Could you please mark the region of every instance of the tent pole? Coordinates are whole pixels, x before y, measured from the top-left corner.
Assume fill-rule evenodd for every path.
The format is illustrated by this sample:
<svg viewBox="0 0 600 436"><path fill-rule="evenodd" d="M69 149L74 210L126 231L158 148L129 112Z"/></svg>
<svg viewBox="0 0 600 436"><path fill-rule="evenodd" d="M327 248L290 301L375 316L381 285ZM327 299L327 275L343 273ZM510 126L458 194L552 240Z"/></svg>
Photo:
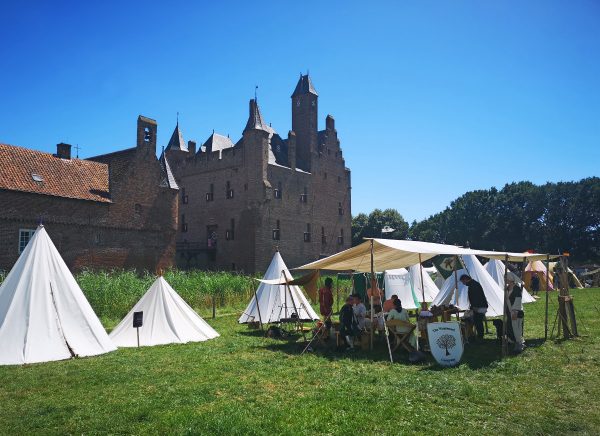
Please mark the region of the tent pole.
<svg viewBox="0 0 600 436"><path fill-rule="evenodd" d="M453 257L455 258L453 264L453 269L455 281L455 305L458 310L458 303L459 305L458 298L458 276L457 272L458 256L456 255ZM459 316L457 311L457 319L459 319Z"/></svg>
<svg viewBox="0 0 600 436"><path fill-rule="evenodd" d="M502 356L505 357L508 353L507 323L508 323L507 311L508 299L507 283L508 275L508 255L505 255L505 263L504 282L503 315L503 324L502 347Z"/></svg>
<svg viewBox="0 0 600 436"><path fill-rule="evenodd" d="M548 336L548 332L549 298L549 284L550 286L549 269L550 256L548 253L546 261L546 284L545 307L545 333L544 340L547 340Z"/></svg>
<svg viewBox="0 0 600 436"><path fill-rule="evenodd" d="M264 330L263 324L261 316L260 308L259 304L259 300L258 300L256 288L254 290L254 296L256 304L259 320L260 329L263 330Z"/></svg>
<svg viewBox="0 0 600 436"><path fill-rule="evenodd" d="M419 255L419 261L420 271L420 275L422 290L422 303L426 302L425 301L425 296L424 285L423 274L422 257L420 252Z"/></svg>
<svg viewBox="0 0 600 436"><path fill-rule="evenodd" d="M375 288L373 286L376 281L374 270L374 242L371 238L371 285L372 293ZM390 344L387 324L385 318L382 313L384 325L384 331L387 345L390 359L390 362L393 363L393 357ZM372 321L371 326L371 349L373 346L373 332L374 328L373 321L373 307L371 307L371 317Z"/></svg>
<svg viewBox="0 0 600 436"><path fill-rule="evenodd" d="M370 309L371 327L370 332L370 350L373 350L374 332L374 324L373 326L374 316L373 297L374 293L377 288L377 282L374 270L374 243L371 239L371 286Z"/></svg>

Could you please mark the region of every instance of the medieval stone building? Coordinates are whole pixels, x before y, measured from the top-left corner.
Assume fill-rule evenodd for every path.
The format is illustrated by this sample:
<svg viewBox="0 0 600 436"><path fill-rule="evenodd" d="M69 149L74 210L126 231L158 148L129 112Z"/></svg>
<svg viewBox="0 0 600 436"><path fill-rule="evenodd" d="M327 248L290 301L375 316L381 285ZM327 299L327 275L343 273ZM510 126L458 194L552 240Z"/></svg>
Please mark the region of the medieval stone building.
<svg viewBox="0 0 600 436"><path fill-rule="evenodd" d="M43 223L65 261L72 269L91 268L132 268L154 270L171 266L174 260L178 213L178 188L166 162L160 162L156 156L157 123L153 120L140 116L137 122L137 143L135 147L83 160L71 157L71 145L58 143L56 155L0 143L0 270L10 270L40 222Z"/></svg>
<svg viewBox="0 0 600 436"><path fill-rule="evenodd" d="M198 148L193 140L186 144L178 123L165 150L165 164L170 165L180 189L179 220L176 263L179 267L261 272L265 270L275 250L279 249L289 266L297 266L351 247L351 190L350 170L346 168L333 117L327 115L324 130L318 131L318 95L308 74L301 76L291 97L292 115L292 128L284 139L264 120L256 100L250 100L248 119L240 140L235 143L228 137L214 133Z"/></svg>

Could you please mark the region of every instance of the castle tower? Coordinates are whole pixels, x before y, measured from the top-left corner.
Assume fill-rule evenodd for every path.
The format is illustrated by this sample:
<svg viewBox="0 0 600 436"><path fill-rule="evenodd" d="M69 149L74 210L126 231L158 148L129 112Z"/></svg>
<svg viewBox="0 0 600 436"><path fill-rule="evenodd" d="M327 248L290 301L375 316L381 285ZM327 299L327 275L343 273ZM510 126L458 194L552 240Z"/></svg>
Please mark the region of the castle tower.
<svg viewBox="0 0 600 436"><path fill-rule="evenodd" d="M312 155L316 152L317 144L318 120L318 95L308 74L301 76L291 97L292 101L292 129L296 135L296 163L297 167L306 171L311 171L311 161Z"/></svg>

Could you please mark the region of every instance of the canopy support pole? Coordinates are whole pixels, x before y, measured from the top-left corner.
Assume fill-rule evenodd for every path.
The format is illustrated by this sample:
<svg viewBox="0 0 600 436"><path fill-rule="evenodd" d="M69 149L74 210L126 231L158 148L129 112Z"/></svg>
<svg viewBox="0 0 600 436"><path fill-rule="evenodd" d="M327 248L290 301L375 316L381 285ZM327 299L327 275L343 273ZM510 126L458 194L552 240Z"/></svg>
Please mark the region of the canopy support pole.
<svg viewBox="0 0 600 436"><path fill-rule="evenodd" d="M374 284L376 284L376 279L374 271L374 242L375 241L371 240L371 251L370 249L371 256L371 289L373 294ZM384 331L388 350L389 354L390 362L393 363L393 357L389 340L389 332L385 318L385 317L382 313L384 325ZM371 328L371 335L373 334L374 326L372 321ZM371 317L373 320L373 307L371 307ZM372 348L373 341L371 341L371 346Z"/></svg>
<svg viewBox="0 0 600 436"><path fill-rule="evenodd" d="M457 269L458 259L459 259L457 255L455 255L454 258L453 266L453 270L455 281L455 306L457 309L457 317L458 321L460 319L458 313L458 303L459 305L458 298L459 298L458 291L458 278Z"/></svg>
<svg viewBox="0 0 600 436"><path fill-rule="evenodd" d="M550 256L548 253L546 261L546 282L545 305L545 324L544 333L545 331L544 340L546 341L548 338L548 326L549 318L548 320L549 312L549 285L550 287L549 268Z"/></svg>
<svg viewBox="0 0 600 436"><path fill-rule="evenodd" d="M420 275L422 291L422 303L425 303L425 296L424 285L423 274L422 257L421 253L419 253L419 257Z"/></svg>
<svg viewBox="0 0 600 436"><path fill-rule="evenodd" d="M505 357L508 353L508 344L507 329L508 319L507 315L508 301L508 292L507 288L508 282L508 255L505 255L505 259L504 264L505 268L504 277L504 290L503 305L503 323L502 346L502 356Z"/></svg>

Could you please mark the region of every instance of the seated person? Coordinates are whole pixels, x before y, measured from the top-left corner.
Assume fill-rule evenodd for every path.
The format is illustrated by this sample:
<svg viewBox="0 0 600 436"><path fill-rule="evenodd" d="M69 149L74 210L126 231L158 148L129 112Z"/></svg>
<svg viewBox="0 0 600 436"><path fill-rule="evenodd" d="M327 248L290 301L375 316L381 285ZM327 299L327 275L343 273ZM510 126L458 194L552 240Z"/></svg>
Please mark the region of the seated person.
<svg viewBox="0 0 600 436"><path fill-rule="evenodd" d="M375 285L375 291L372 290L370 286L368 290L367 291L368 301L371 302L371 297L372 299L372 304L374 307L379 306L380 308L382 304L382 300L384 297L383 291L381 291L377 285L376 283Z"/></svg>
<svg viewBox="0 0 600 436"><path fill-rule="evenodd" d="M354 299L351 295L346 299L346 303L342 307L339 314L340 324L340 334L344 339L348 347L347 350L354 350L353 338L358 331L356 320L354 313L353 307Z"/></svg>
<svg viewBox="0 0 600 436"><path fill-rule="evenodd" d="M354 303L353 310L358 326L359 330L364 330L365 327L366 309L365 305L362 302L362 300L359 294L354 294L353 299Z"/></svg>
<svg viewBox="0 0 600 436"><path fill-rule="evenodd" d="M388 314L387 319L388 321L395 320L399 320L409 322L409 317L408 312L402 308L401 300L397 299L394 304L394 308ZM396 326L395 329L397 333L405 333L410 331L410 327L406 326ZM412 333L409 339L410 345L414 348L416 348L416 337Z"/></svg>
<svg viewBox="0 0 600 436"><path fill-rule="evenodd" d="M390 299L386 300L383 304L383 311L386 313L390 312L394 307L395 301L398 300L398 296L396 295L392 295Z"/></svg>

